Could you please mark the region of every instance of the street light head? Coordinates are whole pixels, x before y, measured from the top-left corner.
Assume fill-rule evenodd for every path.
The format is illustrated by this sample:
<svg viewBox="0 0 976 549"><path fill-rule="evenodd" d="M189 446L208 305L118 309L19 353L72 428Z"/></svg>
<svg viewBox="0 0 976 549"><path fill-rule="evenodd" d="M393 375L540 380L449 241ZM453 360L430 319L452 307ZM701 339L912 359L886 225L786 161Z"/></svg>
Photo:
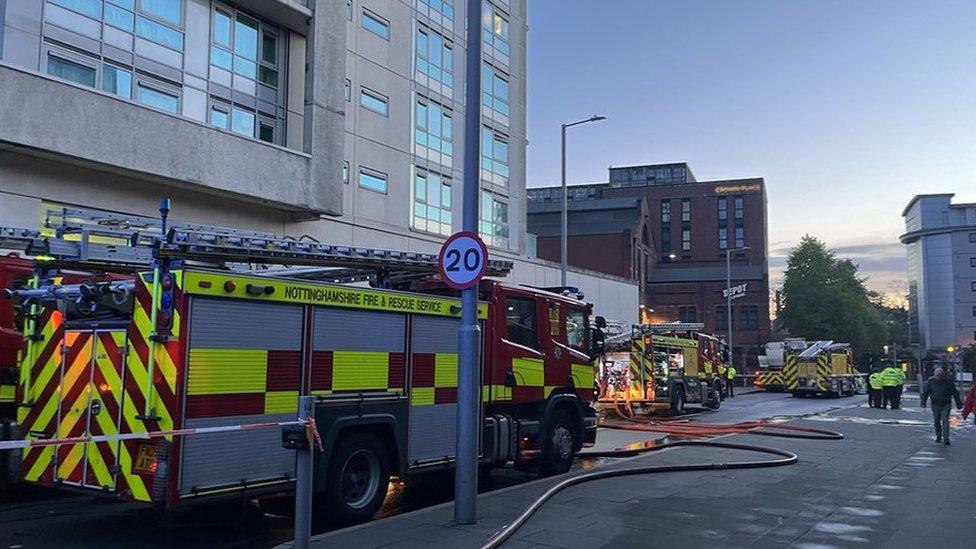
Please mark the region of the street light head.
<svg viewBox="0 0 976 549"><path fill-rule="evenodd" d="M676 259L677 255L674 253L670 253L668 256L668 258L672 260Z"/></svg>
<svg viewBox="0 0 976 549"><path fill-rule="evenodd" d="M590 119L591 122L606 120L606 116L597 115L593 115Z"/></svg>

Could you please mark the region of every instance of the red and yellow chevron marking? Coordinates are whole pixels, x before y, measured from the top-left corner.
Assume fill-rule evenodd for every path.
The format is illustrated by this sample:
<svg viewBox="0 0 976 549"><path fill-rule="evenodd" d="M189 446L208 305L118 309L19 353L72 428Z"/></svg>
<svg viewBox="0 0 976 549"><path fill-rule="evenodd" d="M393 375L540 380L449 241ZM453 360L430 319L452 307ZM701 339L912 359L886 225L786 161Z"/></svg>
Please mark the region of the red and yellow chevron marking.
<svg viewBox="0 0 976 549"><path fill-rule="evenodd" d="M159 419L138 419L144 413L147 397L148 360L151 346L150 336L153 332L151 321L152 302L150 285L147 281L148 275L144 274L137 278L132 324L127 335L131 350L127 357L123 387L121 433L132 433L173 429L176 425L175 421L177 406L176 390L178 373L182 368L180 337L182 333L181 305L183 300L182 291L183 276L181 271L173 271L175 304L173 309L172 336L168 342L155 344L153 385L155 406L153 413ZM127 440L119 445L119 492L128 492L136 501L151 501L152 479L151 475L134 472L134 465L138 452L139 441Z"/></svg>
<svg viewBox="0 0 976 549"><path fill-rule="evenodd" d="M92 398L97 399L100 404L100 411L90 414L88 431L91 436L108 435L115 435L119 433L118 422L120 418L122 389L122 376L124 372L124 350L126 335L124 331L97 332L91 386ZM115 475L112 471L118 464L119 442L99 442L86 444L86 457L87 461L85 485L100 487L107 490L115 489Z"/></svg>
<svg viewBox="0 0 976 549"><path fill-rule="evenodd" d="M20 365L25 375L31 376L31 393L26 395L24 383L18 385L16 401L33 405L18 407L17 420L24 427L24 432L52 436L56 434L58 415L62 389L60 383L61 346L63 342L63 315L55 309L43 310L37 322L40 340L34 343L35 347L31 355L23 358L31 362ZM53 462L54 448L34 448L23 450L21 468L27 481L38 481L47 473L46 480L53 481L53 475L49 468Z"/></svg>
<svg viewBox="0 0 976 549"><path fill-rule="evenodd" d="M87 433L88 412L91 402L91 387L93 334L89 332L69 332L65 334L64 343L68 350L62 369L62 378L61 401L57 434L57 438L66 438L82 436ZM71 444L57 447L57 465L56 478L68 483L82 484L84 470L84 444Z"/></svg>

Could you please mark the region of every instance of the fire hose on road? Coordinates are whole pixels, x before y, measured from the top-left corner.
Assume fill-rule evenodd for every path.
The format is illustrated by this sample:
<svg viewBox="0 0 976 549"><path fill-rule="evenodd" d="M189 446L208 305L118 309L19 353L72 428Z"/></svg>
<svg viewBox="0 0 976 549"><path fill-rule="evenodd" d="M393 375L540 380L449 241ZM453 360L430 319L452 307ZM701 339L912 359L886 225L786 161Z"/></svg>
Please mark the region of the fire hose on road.
<svg viewBox="0 0 976 549"><path fill-rule="evenodd" d="M764 446L705 440L680 440L634 449L630 448L605 452L588 452L582 455L589 457L625 457L679 447L699 447L728 449L752 452L776 456L772 459L732 462L697 463L676 465L656 465L596 471L570 477L553 486L535 500L517 517L492 536L482 549L493 549L502 545L540 509L545 503L562 490L591 481L625 476L677 472L766 468L792 465L798 462L798 455L790 451ZM699 437L750 433L764 436L824 440L837 440L845 438L842 433L806 427L771 424L765 421L757 421L732 424L680 424L676 421L640 422L633 419L631 424L618 423L602 425L610 428L661 433L680 436Z"/></svg>

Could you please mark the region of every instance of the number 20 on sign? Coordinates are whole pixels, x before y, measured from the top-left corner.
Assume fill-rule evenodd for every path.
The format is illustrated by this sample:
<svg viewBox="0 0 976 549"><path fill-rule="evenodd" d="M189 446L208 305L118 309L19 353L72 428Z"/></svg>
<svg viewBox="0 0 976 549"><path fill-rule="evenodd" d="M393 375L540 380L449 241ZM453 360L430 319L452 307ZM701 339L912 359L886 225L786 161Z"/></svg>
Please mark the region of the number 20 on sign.
<svg viewBox="0 0 976 549"><path fill-rule="evenodd" d="M483 276L487 268L488 255L486 246L479 236L472 232L463 231L454 234L446 240L440 251L438 263L439 273L446 284L455 289L465 289L475 286Z"/></svg>

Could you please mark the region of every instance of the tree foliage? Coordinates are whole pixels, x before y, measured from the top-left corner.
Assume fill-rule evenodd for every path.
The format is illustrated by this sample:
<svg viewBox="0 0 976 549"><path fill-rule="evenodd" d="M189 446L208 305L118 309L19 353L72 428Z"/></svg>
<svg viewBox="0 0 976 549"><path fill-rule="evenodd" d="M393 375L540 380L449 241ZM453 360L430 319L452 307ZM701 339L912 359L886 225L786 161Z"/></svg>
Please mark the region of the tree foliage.
<svg viewBox="0 0 976 549"><path fill-rule="evenodd" d="M858 266L849 259L840 259L819 240L807 234L790 253L784 279L782 295L783 308L778 323L793 337L802 337L808 340L830 340L850 343L858 356L881 354L883 346L889 342L888 324L864 284L865 279L857 277Z"/></svg>

